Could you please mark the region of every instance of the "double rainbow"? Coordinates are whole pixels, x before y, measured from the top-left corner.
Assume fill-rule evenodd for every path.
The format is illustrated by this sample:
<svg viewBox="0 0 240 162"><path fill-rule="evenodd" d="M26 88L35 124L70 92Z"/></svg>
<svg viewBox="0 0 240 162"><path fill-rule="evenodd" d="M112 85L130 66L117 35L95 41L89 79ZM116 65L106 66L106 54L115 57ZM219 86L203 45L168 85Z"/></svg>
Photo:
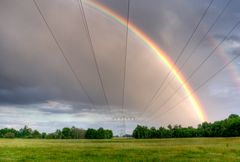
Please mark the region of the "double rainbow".
<svg viewBox="0 0 240 162"><path fill-rule="evenodd" d="M132 23L130 22L129 21L128 26L129 30L133 33L143 42L156 54L161 61L163 63L169 68L176 79L182 86L187 96L189 96L189 100L191 104L193 109L196 113L198 117L201 122L206 121L207 121L207 117L202 106L201 105L199 100L196 95L195 96L191 87L186 81L183 75L179 70L178 68L163 50L148 36L140 29ZM88 5L110 17L122 25L125 26L127 25L127 20L123 17L115 12L111 9L96 1L97 0L93 0L89 1L90 0L86 1Z"/></svg>

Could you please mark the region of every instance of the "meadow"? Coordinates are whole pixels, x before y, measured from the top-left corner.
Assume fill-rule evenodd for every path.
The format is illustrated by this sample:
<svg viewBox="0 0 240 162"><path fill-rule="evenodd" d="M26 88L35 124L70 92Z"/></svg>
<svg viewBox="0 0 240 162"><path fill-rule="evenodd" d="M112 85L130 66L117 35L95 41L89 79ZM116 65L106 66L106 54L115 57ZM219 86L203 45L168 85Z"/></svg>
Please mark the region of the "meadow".
<svg viewBox="0 0 240 162"><path fill-rule="evenodd" d="M230 161L240 161L240 138L179 138L177 139L122 139L100 140L88 140L84 139L76 140L58 140L36 139L0 139L0 161L42 161L47 162L54 161L68 161L73 162L77 161L84 162L89 162L93 161L102 162L112 161L120 162L124 161L128 162L135 161L162 161L171 162L178 161L187 162L192 161L196 162L201 161Z"/></svg>

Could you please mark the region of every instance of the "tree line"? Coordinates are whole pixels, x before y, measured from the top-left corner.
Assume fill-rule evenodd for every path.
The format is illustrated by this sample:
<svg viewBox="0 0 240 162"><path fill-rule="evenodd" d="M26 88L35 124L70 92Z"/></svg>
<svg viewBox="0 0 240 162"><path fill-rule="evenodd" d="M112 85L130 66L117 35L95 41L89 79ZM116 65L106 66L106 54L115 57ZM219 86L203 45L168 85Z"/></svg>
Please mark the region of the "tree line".
<svg viewBox="0 0 240 162"><path fill-rule="evenodd" d="M83 138L90 139L109 139L113 137L113 134L111 130L100 128L98 130L90 128L86 130L80 128L72 127L71 128L65 127L62 130L58 129L54 132L52 133L48 133L42 132L41 134L38 130L34 130L28 127L29 126L23 126L25 127L18 130L11 128L6 128L0 129L0 138L28 138L47 139L85 139Z"/></svg>
<svg viewBox="0 0 240 162"><path fill-rule="evenodd" d="M228 118L224 120L218 121L212 123L204 122L201 124L199 124L197 128L189 127L183 127L180 125L173 125L175 126L169 125L166 129L165 127L161 127L157 129L154 127L149 128L145 126L141 126L139 125L134 129L133 133L133 137L136 138L173 138L194 137L231 137L240 136L240 116L233 114L228 117Z"/></svg>
<svg viewBox="0 0 240 162"><path fill-rule="evenodd" d="M137 138L172 138L195 137L231 137L240 136L240 116L233 114L227 118L223 120L217 121L212 123L204 122L201 124L199 124L197 128L189 127L183 127L180 125L168 125L167 128L163 127L157 128L153 127L149 128L146 126L137 125L132 134L132 137ZM52 133L48 133L42 132L41 134L38 130L34 130L26 126L18 130L11 128L6 128L0 129L0 138L24 138L59 139L85 139L83 138L90 139L110 139L114 136L112 130L105 129L101 128L97 129L88 128L87 130L79 128L73 127L69 128L65 126L62 130L58 129Z"/></svg>

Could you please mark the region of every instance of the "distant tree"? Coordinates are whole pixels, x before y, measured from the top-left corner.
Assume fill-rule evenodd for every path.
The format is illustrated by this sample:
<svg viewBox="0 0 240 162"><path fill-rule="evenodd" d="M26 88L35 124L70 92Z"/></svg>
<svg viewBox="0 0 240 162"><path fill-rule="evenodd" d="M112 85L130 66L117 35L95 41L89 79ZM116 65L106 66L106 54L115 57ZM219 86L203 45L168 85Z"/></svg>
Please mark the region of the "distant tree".
<svg viewBox="0 0 240 162"><path fill-rule="evenodd" d="M64 127L62 130L62 138L65 139L70 139L71 137L71 129L67 127Z"/></svg>
<svg viewBox="0 0 240 162"><path fill-rule="evenodd" d="M105 137L105 132L103 128L99 128L96 133L96 138L99 139L104 139Z"/></svg>
<svg viewBox="0 0 240 162"><path fill-rule="evenodd" d="M94 129L90 128L88 129L87 129L85 137L88 139L96 139L97 131Z"/></svg>
<svg viewBox="0 0 240 162"><path fill-rule="evenodd" d="M133 137L139 139L137 138L141 138L143 133L141 132L142 126L138 125L137 126L133 131Z"/></svg>
<svg viewBox="0 0 240 162"><path fill-rule="evenodd" d="M15 136L15 134L11 132L8 132L2 136L5 138L14 138Z"/></svg>
<svg viewBox="0 0 240 162"><path fill-rule="evenodd" d="M240 117L238 115L232 114L227 118L229 119L225 119L223 122L223 127L225 128L223 132L223 135L226 136L240 136Z"/></svg>
<svg viewBox="0 0 240 162"><path fill-rule="evenodd" d="M31 128L27 128L29 127L25 125L23 129L22 127L19 131L19 137L24 138L32 138L32 129Z"/></svg>
<svg viewBox="0 0 240 162"><path fill-rule="evenodd" d="M170 130L172 130L172 125L170 124L166 127Z"/></svg>
<svg viewBox="0 0 240 162"><path fill-rule="evenodd" d="M14 138L17 134L17 131L15 129L11 128L4 128L0 130L0 138L9 138L11 137L9 136L13 136L11 138Z"/></svg>
<svg viewBox="0 0 240 162"><path fill-rule="evenodd" d="M79 139L84 139L86 134L86 130L82 129L78 129L78 133Z"/></svg>
<svg viewBox="0 0 240 162"><path fill-rule="evenodd" d="M97 130L90 128L86 131L85 136L85 138L90 139L109 139L113 137L113 134L111 130L105 130L102 128L100 128Z"/></svg>
<svg viewBox="0 0 240 162"><path fill-rule="evenodd" d="M56 134L54 133L50 133L48 134L47 134L45 138L48 139L56 139Z"/></svg>
<svg viewBox="0 0 240 162"><path fill-rule="evenodd" d="M39 131L38 130L34 130L32 133L32 138L41 138L41 135Z"/></svg>
<svg viewBox="0 0 240 162"><path fill-rule="evenodd" d="M136 125L138 126L134 129L133 133L133 137L136 138L150 138L151 136L150 130L145 126L144 126Z"/></svg>
<svg viewBox="0 0 240 162"><path fill-rule="evenodd" d="M41 134L41 138L44 139L45 139L47 135L48 134L44 132Z"/></svg>
<svg viewBox="0 0 240 162"><path fill-rule="evenodd" d="M104 135L105 133L104 137L105 139L109 139L113 138L113 134L112 130L107 130L109 129L105 130L104 131Z"/></svg>
<svg viewBox="0 0 240 162"><path fill-rule="evenodd" d="M72 138L75 139L84 139L85 138L86 130L79 128L74 128L76 127L72 128Z"/></svg>
<svg viewBox="0 0 240 162"><path fill-rule="evenodd" d="M71 130L71 138L76 139L81 139L85 138L86 130L78 128L72 127Z"/></svg>
<svg viewBox="0 0 240 162"><path fill-rule="evenodd" d="M229 115L228 119L234 119L235 117L235 119L240 117L236 114L232 114L230 115Z"/></svg>
<svg viewBox="0 0 240 162"><path fill-rule="evenodd" d="M157 131L155 127L151 127L149 131L150 135L150 138L157 138Z"/></svg>
<svg viewBox="0 0 240 162"><path fill-rule="evenodd" d="M133 137L136 138L167 138L172 137L176 138L183 137L229 137L240 136L240 116L235 114L231 114L227 119L214 122L214 123L203 122L202 124L199 124L197 128L189 127L183 127L180 125L173 125L175 126L169 125L167 126L168 130L163 127L160 127L157 131L154 127L150 128L150 129L144 126L137 125L133 132ZM150 135L149 137L149 133L150 131Z"/></svg>
<svg viewBox="0 0 240 162"><path fill-rule="evenodd" d="M55 131L55 138L57 139L61 139L62 137L62 131L58 129Z"/></svg>

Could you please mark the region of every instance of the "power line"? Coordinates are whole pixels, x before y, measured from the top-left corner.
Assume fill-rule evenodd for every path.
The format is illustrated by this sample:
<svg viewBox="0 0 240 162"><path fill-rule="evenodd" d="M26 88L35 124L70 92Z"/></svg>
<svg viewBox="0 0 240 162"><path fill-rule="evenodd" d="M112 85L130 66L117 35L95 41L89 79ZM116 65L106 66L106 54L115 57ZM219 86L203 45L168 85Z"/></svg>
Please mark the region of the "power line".
<svg viewBox="0 0 240 162"><path fill-rule="evenodd" d="M231 34L238 26L240 23L240 21L238 21L231 29L227 34L218 44L210 53L199 65L191 74L188 79L184 81L183 85L179 86L175 92L175 93L166 100L165 101L164 103L160 105L160 107L164 107L168 102L169 100L170 102L170 99L174 97L180 89L180 88L184 87L182 86L186 84L184 83L187 83L194 75L207 61L215 52L221 45Z"/></svg>
<svg viewBox="0 0 240 162"><path fill-rule="evenodd" d="M218 15L217 17L212 24L208 30L204 35L200 41L198 43L193 49L189 56L188 56L180 67L179 66L179 71L183 70L182 69L190 59L196 51L200 46L203 41L207 36L208 34L216 24L229 5L230 4L232 0L229 0L225 5L221 11ZM174 78L174 77L169 81L169 85L171 82ZM165 91L166 87L165 85L165 89L164 87L163 92ZM165 101L164 102L165 104Z"/></svg>
<svg viewBox="0 0 240 162"><path fill-rule="evenodd" d="M126 30L126 34L124 53L125 54L124 57L123 74L122 97L122 116L119 118L122 122L122 127L121 125L122 130L120 131L121 136L124 136L126 133L126 124L127 118L125 114L127 114L124 111L125 96L126 80L127 63L128 49L128 40L129 26L128 28L129 24L130 10L130 0L127 0L127 19Z"/></svg>
<svg viewBox="0 0 240 162"><path fill-rule="evenodd" d="M50 26L47 22L47 21L44 16L37 2L35 1L37 0L33 0L34 4L35 4L36 8L40 15L46 25L49 32L56 44L59 49L60 52L68 66L70 70L76 79L79 85L83 91L84 93L87 97L89 101L89 103L90 101L92 105L95 109L95 105L91 98L84 87L81 80L80 79L76 73L70 61L67 56L66 56L64 51L61 46L53 32Z"/></svg>
<svg viewBox="0 0 240 162"><path fill-rule="evenodd" d="M128 47L128 41L129 29L129 25L130 9L130 0L126 0L128 1L127 12L127 19L126 34L125 45L125 49L124 53L125 51L124 64L124 70L123 79L123 83L122 98L122 111L124 111L123 108L124 110L125 95L125 91L126 77L127 63Z"/></svg>
<svg viewBox="0 0 240 162"><path fill-rule="evenodd" d="M82 2L82 0L78 0L79 8L81 14L83 19L83 23L86 31L87 33L88 39L90 46L91 51L94 59L94 61L97 71L101 86L101 87L103 91L104 97L107 105L110 111L111 112L112 112L110 107L108 99L106 93L103 83L103 81L101 75L99 66L97 61L96 54L95 50L94 49L92 40L86 17L84 9Z"/></svg>
<svg viewBox="0 0 240 162"><path fill-rule="evenodd" d="M175 60L174 64L170 69L168 73L164 79L161 83L159 87L155 92L152 98L151 98L149 103L145 106L144 110L140 115L140 119L144 113L145 114L148 109L149 109L152 104L154 100L155 99L156 99L158 94L162 88L163 86L166 82L172 72L171 68L172 70L176 65L179 60L184 53L185 50L188 46L193 37L202 21L206 15L214 0L211 0L201 17L198 23L195 27L193 31L188 39L186 43L178 55L176 60Z"/></svg>
<svg viewBox="0 0 240 162"><path fill-rule="evenodd" d="M157 117L159 117L174 109L175 108L184 101L191 95L197 91L202 87L205 85L218 74L222 71L229 65L238 58L240 57L240 55L237 55L234 57L219 70L216 72L208 79L204 82L198 87L194 90L188 95L186 96L179 102L175 105L171 107L166 111L164 112L159 116ZM152 119L154 119L153 117Z"/></svg>
<svg viewBox="0 0 240 162"><path fill-rule="evenodd" d="M200 41L198 43L193 49L189 56L180 67L179 70L181 70L193 55L199 47L203 41L207 36L208 34L216 24L219 20L222 15L228 7L232 0L229 0L225 5L223 9L222 9L220 13L214 21L213 23L208 30L204 35Z"/></svg>
<svg viewBox="0 0 240 162"><path fill-rule="evenodd" d="M222 15L230 4L232 0L229 0L225 5L217 17L214 21L213 23L208 30L204 35L200 41L198 43L193 49L190 55L189 56L180 67L179 70L180 71L193 55L199 47L203 41L207 36L208 34L216 24ZM162 105L161 103L161 106L166 104L169 100L170 98L171 100L171 95L169 99L168 97L167 101L166 99ZM166 87L162 90L164 91L166 88ZM170 82L174 79L172 78ZM174 94L176 94L175 92Z"/></svg>

